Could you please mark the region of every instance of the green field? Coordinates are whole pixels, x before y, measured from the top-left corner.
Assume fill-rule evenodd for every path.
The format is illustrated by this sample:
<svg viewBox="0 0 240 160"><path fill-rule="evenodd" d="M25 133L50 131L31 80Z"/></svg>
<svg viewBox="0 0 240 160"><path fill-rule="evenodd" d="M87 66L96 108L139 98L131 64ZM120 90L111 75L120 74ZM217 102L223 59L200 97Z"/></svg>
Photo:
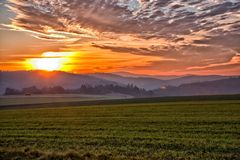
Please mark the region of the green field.
<svg viewBox="0 0 240 160"><path fill-rule="evenodd" d="M164 159L168 160L175 159L240 159L240 100L226 100L222 101L202 101L170 102L123 104L99 105L50 108L20 109L10 109L0 110L0 159L87 159Z"/></svg>

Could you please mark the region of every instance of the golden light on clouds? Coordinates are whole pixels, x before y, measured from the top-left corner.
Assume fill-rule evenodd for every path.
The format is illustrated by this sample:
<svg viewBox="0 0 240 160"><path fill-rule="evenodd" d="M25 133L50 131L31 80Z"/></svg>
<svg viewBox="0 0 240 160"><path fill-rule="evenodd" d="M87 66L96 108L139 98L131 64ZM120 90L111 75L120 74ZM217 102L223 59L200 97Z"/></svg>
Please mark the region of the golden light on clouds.
<svg viewBox="0 0 240 160"><path fill-rule="evenodd" d="M64 71L69 71L70 69L68 65L65 64L72 62L71 56L75 55L74 54L74 52L46 52L42 54L41 57L37 58L35 58L27 59L26 62L27 69L32 70L38 70L55 71L59 70Z"/></svg>
<svg viewBox="0 0 240 160"><path fill-rule="evenodd" d="M240 51L239 46L239 11L235 8L239 8L239 3L235 0L225 0L197 1L195 4L188 1L178 1L170 0L166 3L155 0L136 0L101 1L97 0L87 1L81 0L77 1L65 0L30 0L26 1L20 0L1 0L0 11L4 14L0 14L0 70L12 71L17 70L33 70L37 69L46 70L55 70L68 71L76 73L91 72L128 72L146 74L176 75L183 74L239 74L240 64L238 55Z"/></svg>

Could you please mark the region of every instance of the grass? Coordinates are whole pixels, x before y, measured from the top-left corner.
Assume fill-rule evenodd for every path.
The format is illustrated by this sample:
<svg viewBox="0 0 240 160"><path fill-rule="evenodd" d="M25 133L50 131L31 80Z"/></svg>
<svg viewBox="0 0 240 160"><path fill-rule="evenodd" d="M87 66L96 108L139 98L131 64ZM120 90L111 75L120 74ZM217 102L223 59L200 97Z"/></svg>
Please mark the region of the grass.
<svg viewBox="0 0 240 160"><path fill-rule="evenodd" d="M74 107L22 109L0 110L0 159L183 159L240 159L240 100L226 100L222 101L199 101L177 102L147 103L99 105Z"/></svg>

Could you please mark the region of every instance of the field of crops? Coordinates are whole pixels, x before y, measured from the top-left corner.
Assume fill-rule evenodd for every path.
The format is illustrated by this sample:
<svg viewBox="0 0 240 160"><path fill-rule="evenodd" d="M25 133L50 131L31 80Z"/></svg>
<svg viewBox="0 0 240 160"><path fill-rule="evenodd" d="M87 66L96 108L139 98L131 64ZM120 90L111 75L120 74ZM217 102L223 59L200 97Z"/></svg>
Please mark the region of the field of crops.
<svg viewBox="0 0 240 160"><path fill-rule="evenodd" d="M13 109L0 110L0 159L104 159L182 159L240 159L240 100L225 101L179 102L146 103L132 104L120 104L84 106L74 107L69 106L57 108Z"/></svg>

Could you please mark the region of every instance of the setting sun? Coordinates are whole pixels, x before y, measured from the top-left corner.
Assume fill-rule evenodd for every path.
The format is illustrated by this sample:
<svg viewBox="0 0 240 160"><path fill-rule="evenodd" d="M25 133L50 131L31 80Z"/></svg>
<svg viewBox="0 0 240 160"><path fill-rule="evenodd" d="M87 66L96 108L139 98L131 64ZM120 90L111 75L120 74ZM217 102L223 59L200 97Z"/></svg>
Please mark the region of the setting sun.
<svg viewBox="0 0 240 160"><path fill-rule="evenodd" d="M70 61L71 60L70 57L73 53L71 52L44 52L40 58L32 58L27 60L27 64L26 62L28 68L31 69L51 71L62 70L67 70L66 63Z"/></svg>
<svg viewBox="0 0 240 160"><path fill-rule="evenodd" d="M37 58L35 59L31 59L30 64L31 62L31 64L34 69L43 70L52 71L56 70L60 70L62 65L62 59L60 58Z"/></svg>

